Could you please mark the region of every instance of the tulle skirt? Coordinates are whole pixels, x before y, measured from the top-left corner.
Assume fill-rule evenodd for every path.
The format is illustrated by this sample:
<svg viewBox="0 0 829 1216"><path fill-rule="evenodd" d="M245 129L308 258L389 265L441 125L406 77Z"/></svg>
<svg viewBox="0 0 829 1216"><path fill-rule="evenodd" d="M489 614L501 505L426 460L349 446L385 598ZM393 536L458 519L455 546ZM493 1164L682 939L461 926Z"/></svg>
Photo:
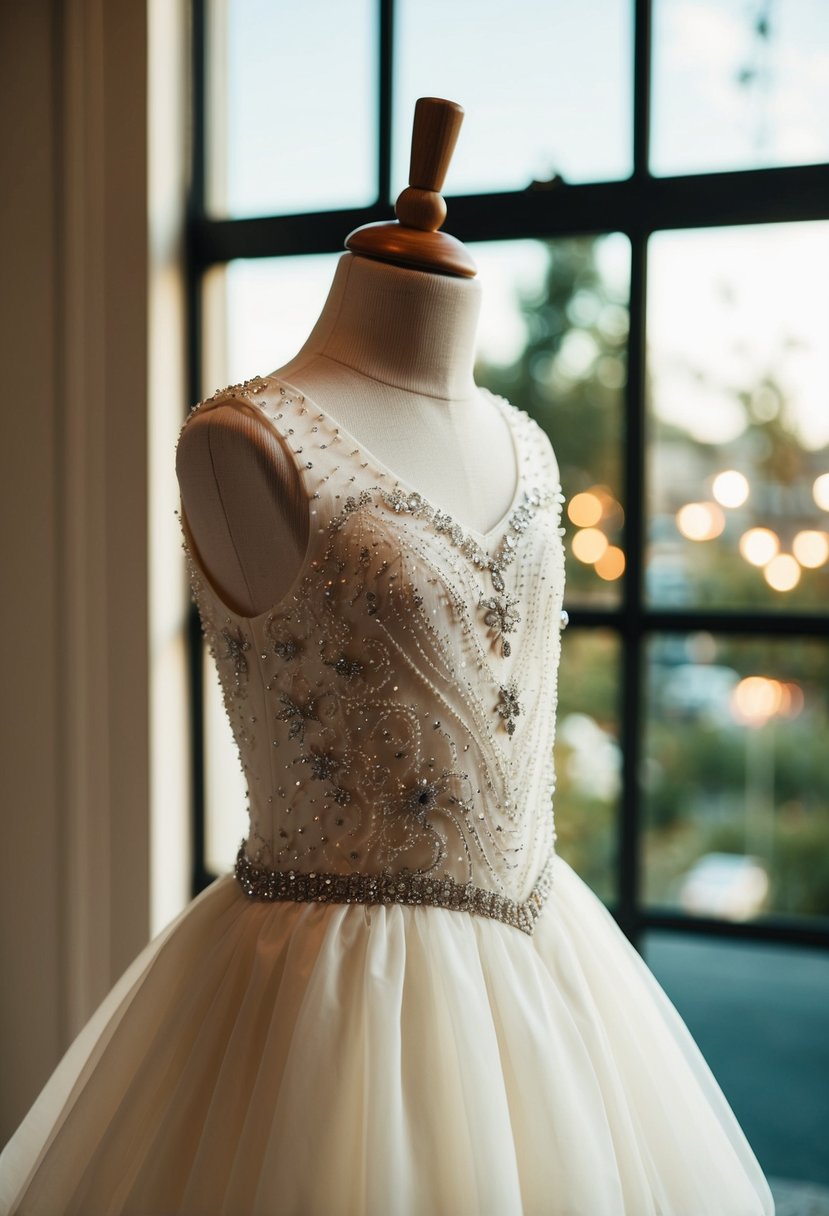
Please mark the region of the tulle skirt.
<svg viewBox="0 0 829 1216"><path fill-rule="evenodd" d="M0 1212L34 1216L174 1216L757 1216L774 1212L772 1199L761 1171L724 1097L672 1005L601 904L562 859L556 860L552 895L532 937L500 923L440 908L251 903L231 876L218 879L140 954L74 1043L0 1159Z"/></svg>

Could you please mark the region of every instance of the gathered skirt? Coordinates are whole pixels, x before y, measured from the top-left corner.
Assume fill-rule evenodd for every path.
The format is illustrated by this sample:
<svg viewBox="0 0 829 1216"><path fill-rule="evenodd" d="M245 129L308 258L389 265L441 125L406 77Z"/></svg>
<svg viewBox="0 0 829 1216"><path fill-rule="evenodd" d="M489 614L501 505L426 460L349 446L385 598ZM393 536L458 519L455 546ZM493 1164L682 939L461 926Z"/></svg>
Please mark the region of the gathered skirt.
<svg viewBox="0 0 829 1216"><path fill-rule="evenodd" d="M764 1177L723 1095L678 1014L601 903L562 859L555 859L552 893L531 937L499 922L439 908L254 902L230 875L215 881L136 959L73 1044L0 1158L0 1213L33 1216L486 1216L770 1216L774 1207Z"/></svg>

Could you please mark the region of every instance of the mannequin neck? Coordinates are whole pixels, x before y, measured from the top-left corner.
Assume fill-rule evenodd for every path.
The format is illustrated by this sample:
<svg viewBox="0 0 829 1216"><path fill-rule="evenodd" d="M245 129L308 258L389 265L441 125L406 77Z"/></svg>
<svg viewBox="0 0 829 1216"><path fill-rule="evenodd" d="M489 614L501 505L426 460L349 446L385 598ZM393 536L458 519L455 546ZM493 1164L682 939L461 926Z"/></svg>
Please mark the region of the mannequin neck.
<svg viewBox="0 0 829 1216"><path fill-rule="evenodd" d="M348 253L340 259L331 289L317 324L294 363L304 364L317 355L339 362L374 381L435 399L454 400L467 398L475 392L473 373L476 329L480 307L480 289L477 281L406 269Z"/></svg>

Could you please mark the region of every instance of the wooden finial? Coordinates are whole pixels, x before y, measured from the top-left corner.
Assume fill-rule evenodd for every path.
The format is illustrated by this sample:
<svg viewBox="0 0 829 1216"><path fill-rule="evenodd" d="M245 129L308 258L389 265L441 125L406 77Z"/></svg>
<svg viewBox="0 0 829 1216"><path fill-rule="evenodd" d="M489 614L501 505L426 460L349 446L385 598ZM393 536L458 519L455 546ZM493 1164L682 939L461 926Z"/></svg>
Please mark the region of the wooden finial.
<svg viewBox="0 0 829 1216"><path fill-rule="evenodd" d="M422 270L473 278L478 269L461 241L438 230L446 218L446 204L440 193L457 140L464 114L461 106L449 100L427 97L418 99L415 109L408 187L398 197L395 210L398 220L365 225L353 231L346 239L345 246L354 253Z"/></svg>

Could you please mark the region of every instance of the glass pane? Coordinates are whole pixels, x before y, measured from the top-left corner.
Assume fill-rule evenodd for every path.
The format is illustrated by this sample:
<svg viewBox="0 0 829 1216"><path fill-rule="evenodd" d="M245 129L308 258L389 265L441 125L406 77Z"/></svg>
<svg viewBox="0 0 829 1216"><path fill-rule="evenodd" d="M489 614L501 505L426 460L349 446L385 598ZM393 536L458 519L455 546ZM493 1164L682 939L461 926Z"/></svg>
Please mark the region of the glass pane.
<svg viewBox="0 0 829 1216"><path fill-rule="evenodd" d="M557 784L555 799L558 851L603 900L611 904L616 895L615 874L617 820L621 783L621 752L619 744L619 644L617 636L605 630L578 630L571 628L563 634L561 664L558 683L559 697L556 754Z"/></svg>
<svg viewBox="0 0 829 1216"><path fill-rule="evenodd" d="M630 0L582 0L577 5L563 0L515 0L506 8L501 0L400 0L396 12L396 85L394 101L393 178L396 193L406 185L414 103L420 95L444 96L461 104L467 113L447 181L447 192L458 194L525 189L534 180L547 181L557 174L570 183L628 177L631 170L631 45L632 21Z"/></svg>
<svg viewBox="0 0 829 1216"><path fill-rule="evenodd" d="M340 253L295 257L237 260L209 272L205 279L203 336L205 389L209 394L219 386L270 373L290 360L299 350L309 335L326 299Z"/></svg>
<svg viewBox="0 0 829 1216"><path fill-rule="evenodd" d="M654 0L652 123L652 169L660 175L817 163L829 159L829 74L826 49L829 38L829 10L824 0L786 0L785 4L764 0Z"/></svg>
<svg viewBox="0 0 829 1216"><path fill-rule="evenodd" d="M625 561L622 542L623 511L621 503L621 436L626 369L630 255L628 238L612 233L604 237L477 244L470 247L477 262L483 291L477 380L531 414L547 432L557 453L566 504L564 522L567 528L567 606L618 604Z"/></svg>
<svg viewBox="0 0 829 1216"><path fill-rule="evenodd" d="M685 1021L718 1080L765 1172L773 1177L829 1186L829 1156L826 1152L827 1082L829 1075L829 1040L824 1029L829 1004L829 958L825 952L797 947L737 943L650 932L643 943L646 960ZM794 1187L772 1184L780 1213L793 1215L825 1212L827 1193L795 1196Z"/></svg>
<svg viewBox="0 0 829 1216"><path fill-rule="evenodd" d="M273 371L297 353L314 325L327 294L339 254L255 260L239 260L210 272L205 281L203 325L204 383L206 393L212 393L216 387ZM247 830L245 786L213 663L205 655L206 809L206 866L218 874L232 868L239 842Z"/></svg>
<svg viewBox="0 0 829 1216"><path fill-rule="evenodd" d="M647 594L653 605L824 610L829 592L829 281L820 268L829 264L829 222L661 233L651 238L648 287L649 439Z"/></svg>
<svg viewBox="0 0 829 1216"><path fill-rule="evenodd" d="M717 637L700 634L655 636L648 650L645 792L644 878L647 903L678 907L684 912L738 921L755 919L766 913L829 917L829 749L825 746L829 724L829 643L820 640Z"/></svg>
<svg viewBox="0 0 829 1216"><path fill-rule="evenodd" d="M207 208L217 216L235 217L306 212L314 210L367 205L377 198L377 0L317 0L312 4L275 4L268 0L211 0L208 6Z"/></svg>
<svg viewBox="0 0 829 1216"><path fill-rule="evenodd" d="M248 832L246 787L238 753L223 704L221 688L214 664L205 648L203 652L203 663L205 698L204 715L206 770L205 845L205 865L211 873L225 873L232 870L240 841Z"/></svg>

